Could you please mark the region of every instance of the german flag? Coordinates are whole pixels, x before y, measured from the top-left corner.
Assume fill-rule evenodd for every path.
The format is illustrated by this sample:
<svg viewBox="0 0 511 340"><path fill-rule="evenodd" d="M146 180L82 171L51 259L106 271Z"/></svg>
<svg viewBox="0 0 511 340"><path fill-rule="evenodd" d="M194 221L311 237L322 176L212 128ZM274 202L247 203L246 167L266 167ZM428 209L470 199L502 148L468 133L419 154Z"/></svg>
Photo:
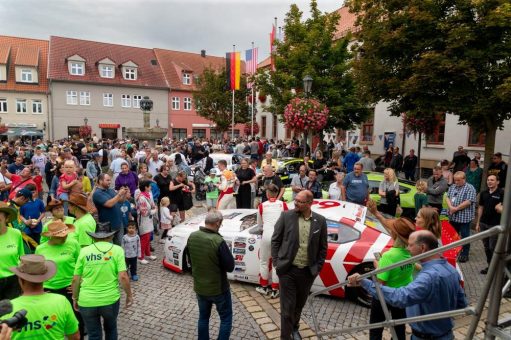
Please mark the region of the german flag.
<svg viewBox="0 0 511 340"><path fill-rule="evenodd" d="M241 66L240 57L240 52L232 52L230 53L226 53L226 65L227 81L227 85L230 90L240 90L240 64Z"/></svg>

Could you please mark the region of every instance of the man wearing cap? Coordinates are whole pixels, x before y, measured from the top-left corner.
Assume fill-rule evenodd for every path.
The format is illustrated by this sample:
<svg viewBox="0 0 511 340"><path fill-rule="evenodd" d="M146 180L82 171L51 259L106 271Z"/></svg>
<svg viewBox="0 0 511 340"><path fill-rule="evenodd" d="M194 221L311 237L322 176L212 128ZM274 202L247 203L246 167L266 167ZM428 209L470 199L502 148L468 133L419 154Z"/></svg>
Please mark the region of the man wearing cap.
<svg viewBox="0 0 511 340"><path fill-rule="evenodd" d="M18 265L20 257L25 254L23 238L20 230L8 226L13 221L17 219L18 212L15 208L3 202L0 202L0 286L0 300L7 299L12 299L19 296L21 292L18 281L9 268L13 266Z"/></svg>
<svg viewBox="0 0 511 340"><path fill-rule="evenodd" d="M397 288L382 286L381 289L386 302L393 306L405 308L407 317L412 317L464 308L467 306L465 294L460 284L460 277L456 269L439 253L421 260L422 269L411 283L403 287ZM454 324L452 318L444 318L435 320L412 323L412 339L437 339L441 340L454 339L452 331ZM408 249L411 255L415 256L437 248L438 241L431 231L421 230L411 233L408 240ZM377 295L374 282L367 279L360 280L360 274L355 274L348 277L351 286L361 285L374 299Z"/></svg>
<svg viewBox="0 0 511 340"><path fill-rule="evenodd" d="M68 238L68 235L76 229L72 224L66 224L60 220L56 220L48 225L48 229L43 235L49 238L48 242L43 243L36 248L35 254L39 255L43 255L46 259L54 262L57 268L57 272L55 276L44 282L43 286L46 291L64 296L72 305L72 296L71 287L75 266L80 250L78 243L74 239ZM83 338L84 332L83 321L79 313L75 310L75 315L79 321L79 329L81 337Z"/></svg>
<svg viewBox="0 0 511 340"><path fill-rule="evenodd" d="M22 221L20 215L20 208L28 202L33 200L33 196L31 191L26 188L23 188L16 193L14 198L10 200L8 204L15 209L16 213L16 218L12 220L9 224L12 227L21 231L22 235L24 241L25 253L31 253L31 245L34 249L37 245L37 244L34 240L23 232L25 225Z"/></svg>
<svg viewBox="0 0 511 340"><path fill-rule="evenodd" d="M121 230L121 232L116 234L114 241L115 245L120 245L122 240L123 233L122 231L123 227L121 207L121 203L125 201L127 192L130 190L126 187L120 188L118 192L110 188L111 182L111 177L107 174L101 174L98 178L98 185L92 197L94 203L98 211L98 218L99 222L109 222L113 231Z"/></svg>
<svg viewBox="0 0 511 340"><path fill-rule="evenodd" d="M57 271L56 265L53 261L47 260L41 255L25 255L21 257L19 266L10 268L10 269L17 277L23 293L20 297L12 300L13 312L5 318L13 317L13 313L23 309L27 311L26 317L28 320L27 324L19 330L12 333L12 339L32 339L45 340L62 339L65 337L72 340L77 340L80 338L78 330L78 321L73 312L71 305L64 296L57 294L45 292L43 286L44 282L54 277Z"/></svg>
<svg viewBox="0 0 511 340"><path fill-rule="evenodd" d="M87 199L86 195L73 193L70 196L68 203L69 203L69 212L76 217L74 224L76 229L78 244L82 247L92 244L92 238L86 232L95 232L96 228L96 221L91 214L87 205Z"/></svg>
<svg viewBox="0 0 511 340"><path fill-rule="evenodd" d="M133 299L129 279L126 270L124 251L121 247L111 243L115 233L122 233L118 230L112 232L108 222L98 224L95 232L86 232L94 240L92 244L81 249L75 268L72 287L73 295L73 303L75 310L79 310L84 320L90 339L102 339L102 331L104 330L106 339L117 339L117 319L119 311L120 301L119 282L126 293L126 307L131 306Z"/></svg>
<svg viewBox="0 0 511 340"><path fill-rule="evenodd" d="M44 236L44 234L48 229L49 224L57 220L63 221L66 224L74 224L74 218L70 216L65 216L64 211L63 202L59 200L51 200L46 207L46 211L52 213L52 219L48 220L43 224L41 237L40 242L41 244L48 241L48 237ZM77 240L77 235L73 232L67 237Z"/></svg>

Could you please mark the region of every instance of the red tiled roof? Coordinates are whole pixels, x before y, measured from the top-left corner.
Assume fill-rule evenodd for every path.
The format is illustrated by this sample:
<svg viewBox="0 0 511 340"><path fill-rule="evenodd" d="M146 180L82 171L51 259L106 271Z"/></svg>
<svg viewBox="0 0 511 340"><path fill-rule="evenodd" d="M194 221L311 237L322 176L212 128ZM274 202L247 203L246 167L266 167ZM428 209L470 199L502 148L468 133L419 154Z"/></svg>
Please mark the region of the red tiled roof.
<svg viewBox="0 0 511 340"><path fill-rule="evenodd" d="M258 68L262 68L269 67L271 64L271 56L268 56L267 58L262 61L258 64Z"/></svg>
<svg viewBox="0 0 511 340"><path fill-rule="evenodd" d="M226 63L224 57L208 56L202 57L200 53L183 52L156 48L154 50L157 58L161 66L171 90L193 91L195 88L195 82L194 75L200 75L207 68L211 68L215 70L219 70L225 67ZM192 72L191 85L186 85L182 83L182 72ZM245 64L242 60L241 65L241 72L244 73L245 68Z"/></svg>
<svg viewBox="0 0 511 340"><path fill-rule="evenodd" d="M37 67L39 62L40 49L36 46L20 46L17 52L15 61L15 65L20 66L28 66Z"/></svg>
<svg viewBox="0 0 511 340"><path fill-rule="evenodd" d="M48 93L47 69L48 59L48 47L49 45L47 40L43 40L5 36L0 36L0 64L4 58L9 62L8 78L6 83L0 83L0 91L36 92L41 93ZM15 63L19 60L23 64L17 64L23 66L37 66L38 70L38 84L30 84L16 83L15 74ZM9 45L9 49L4 47Z"/></svg>
<svg viewBox="0 0 511 340"><path fill-rule="evenodd" d="M340 39L345 36L350 32L354 33L360 30L360 26L354 26L358 16L354 13L350 13L349 7L345 6L335 11L340 15L340 18L336 28L336 32L334 34L334 40Z"/></svg>
<svg viewBox="0 0 511 340"><path fill-rule="evenodd" d="M156 61L156 57L152 49L141 48L114 44L51 36L50 39L50 59L48 77L53 80L80 82L89 82L107 85L122 86L150 87L153 88L168 88L168 86L160 66ZM76 54L87 60L85 61L85 76L70 75L66 59L67 58ZM105 58L109 58L116 63L115 78L101 78L99 72L97 62ZM127 61L131 61L138 65L137 76L137 80L127 80L123 78L122 71L120 66Z"/></svg>

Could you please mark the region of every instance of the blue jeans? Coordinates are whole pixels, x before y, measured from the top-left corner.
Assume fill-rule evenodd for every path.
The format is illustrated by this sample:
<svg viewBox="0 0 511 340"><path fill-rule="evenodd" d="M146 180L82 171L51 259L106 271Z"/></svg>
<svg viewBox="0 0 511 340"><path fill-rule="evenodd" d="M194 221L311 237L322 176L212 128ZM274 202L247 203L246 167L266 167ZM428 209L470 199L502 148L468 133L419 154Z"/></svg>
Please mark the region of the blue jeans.
<svg viewBox="0 0 511 340"><path fill-rule="evenodd" d="M101 318L103 318L103 324L106 340L118 340L117 323L117 319L119 311L120 302L118 301L110 305L95 307L78 307L88 331L88 340L103 340L103 332L101 324Z"/></svg>
<svg viewBox="0 0 511 340"><path fill-rule="evenodd" d="M450 221L451 224L459 235L460 235L461 239L463 239L470 236L470 222L464 223ZM464 245L461 252L460 251L460 255L465 256L469 256L470 244L465 244L467 245Z"/></svg>
<svg viewBox="0 0 511 340"><path fill-rule="evenodd" d="M232 310L232 303L230 290L225 291L227 292L214 296L204 296L197 294L199 310L198 333L198 340L209 340L209 321L211 314L212 305L215 304L216 308L221 320L218 338L220 340L227 340L230 336L232 325L232 319L233 315Z"/></svg>
<svg viewBox="0 0 511 340"><path fill-rule="evenodd" d="M64 212L64 216L68 216L68 206L69 194L65 192L63 193L61 193L58 197L59 200L63 201Z"/></svg>

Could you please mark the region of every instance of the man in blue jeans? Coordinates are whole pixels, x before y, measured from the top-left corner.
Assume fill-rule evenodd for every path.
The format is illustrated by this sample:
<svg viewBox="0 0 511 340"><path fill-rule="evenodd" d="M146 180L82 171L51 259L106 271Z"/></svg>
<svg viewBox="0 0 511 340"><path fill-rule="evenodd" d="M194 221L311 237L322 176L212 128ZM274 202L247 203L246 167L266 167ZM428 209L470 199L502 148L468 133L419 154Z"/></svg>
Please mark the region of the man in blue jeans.
<svg viewBox="0 0 511 340"><path fill-rule="evenodd" d="M194 289L197 295L199 309L198 336L198 340L209 339L209 321L211 313L212 305L215 304L221 321L218 339L229 339L232 326L232 302L227 273L234 271L234 259L226 243L218 232L223 220L222 213L216 210L211 210L207 215L205 221L205 226L190 235L187 246L190 255L192 270L192 274L194 281Z"/></svg>
<svg viewBox="0 0 511 340"><path fill-rule="evenodd" d="M470 224L475 216L476 190L472 185L466 182L465 172L459 171L454 174L454 184L449 187L447 198L449 220L462 239L470 236ZM470 245L468 244L463 246L462 250L457 260L462 263L467 262L469 258Z"/></svg>

